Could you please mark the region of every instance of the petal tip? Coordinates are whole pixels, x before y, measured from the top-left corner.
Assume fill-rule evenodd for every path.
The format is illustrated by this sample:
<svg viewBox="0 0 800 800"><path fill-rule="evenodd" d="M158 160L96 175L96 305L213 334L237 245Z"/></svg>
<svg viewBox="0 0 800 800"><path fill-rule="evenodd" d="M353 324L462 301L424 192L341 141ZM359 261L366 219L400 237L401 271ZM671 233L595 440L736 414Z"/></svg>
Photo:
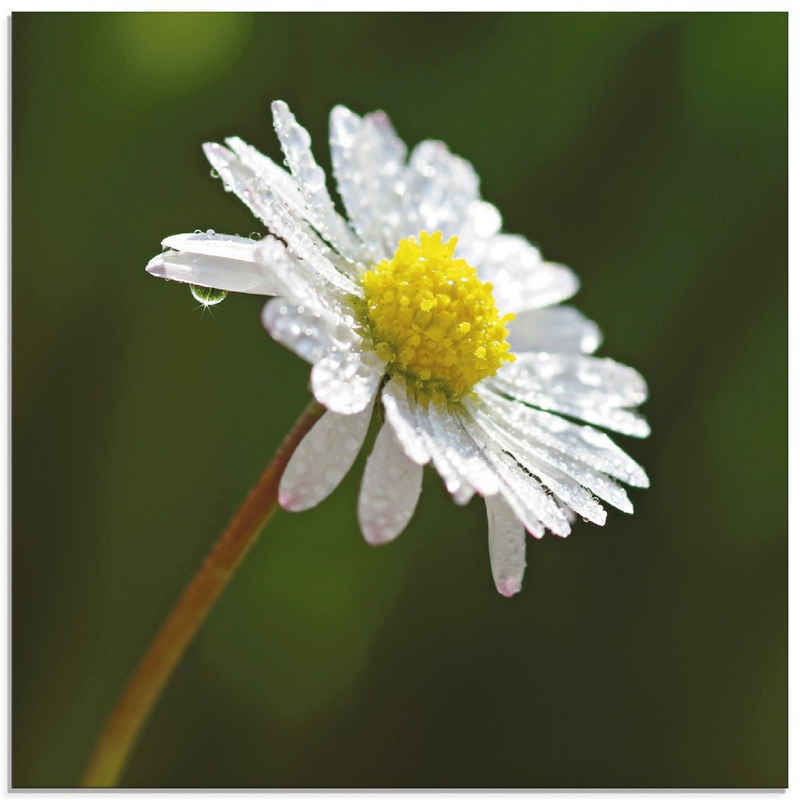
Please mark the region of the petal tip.
<svg viewBox="0 0 800 800"><path fill-rule="evenodd" d="M497 582L496 587L499 593L503 596L508 598L518 593L521 589L521 580L514 578L507 578Z"/></svg>
<svg viewBox="0 0 800 800"><path fill-rule="evenodd" d="M362 534L365 541L370 547L379 547L388 543L392 538L384 535L381 530L373 527L365 527L362 523L361 528Z"/></svg>
<svg viewBox="0 0 800 800"><path fill-rule="evenodd" d="M290 512L299 512L305 510L310 507L306 497L301 493L294 491L290 492L279 488L278 502L283 509Z"/></svg>
<svg viewBox="0 0 800 800"><path fill-rule="evenodd" d="M161 278L166 278L166 269L160 256L156 256L148 262L145 268L146 272L150 275Z"/></svg>

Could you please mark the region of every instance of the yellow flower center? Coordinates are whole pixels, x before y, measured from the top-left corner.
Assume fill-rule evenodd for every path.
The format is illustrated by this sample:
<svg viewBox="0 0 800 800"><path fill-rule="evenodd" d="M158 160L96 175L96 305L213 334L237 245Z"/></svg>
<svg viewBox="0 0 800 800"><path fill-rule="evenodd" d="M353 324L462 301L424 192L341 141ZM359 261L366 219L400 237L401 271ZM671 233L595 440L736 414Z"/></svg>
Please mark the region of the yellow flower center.
<svg viewBox="0 0 800 800"><path fill-rule="evenodd" d="M381 261L362 276L366 302L367 324L376 353L387 363L389 372L404 376L420 401L427 405L430 400L439 403L460 400L478 381L495 374L502 364L515 360L508 347L506 325L515 315L499 316L492 294L492 284L480 282L475 269L462 259L452 258L457 242L456 236L443 244L441 231L431 235L421 231L418 242L413 238L401 240L393 259Z"/></svg>

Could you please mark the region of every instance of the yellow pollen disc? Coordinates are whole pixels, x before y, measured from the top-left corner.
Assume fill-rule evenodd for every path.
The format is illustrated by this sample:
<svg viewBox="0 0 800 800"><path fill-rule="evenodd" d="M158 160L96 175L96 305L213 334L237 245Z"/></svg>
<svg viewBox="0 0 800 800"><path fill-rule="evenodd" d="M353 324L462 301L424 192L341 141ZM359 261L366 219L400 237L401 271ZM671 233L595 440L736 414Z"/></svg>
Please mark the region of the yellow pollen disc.
<svg viewBox="0 0 800 800"><path fill-rule="evenodd" d="M507 341L506 323L513 319L513 313L500 318L493 298L491 284L480 281L475 270L464 259L452 258L457 242L456 236L443 244L441 231L431 235L421 231L418 242L413 238L401 240L393 259L381 261L363 275L368 325L376 353L389 365L389 371L404 376L421 401L447 402L461 399L478 381L495 374L502 364L514 360Z"/></svg>

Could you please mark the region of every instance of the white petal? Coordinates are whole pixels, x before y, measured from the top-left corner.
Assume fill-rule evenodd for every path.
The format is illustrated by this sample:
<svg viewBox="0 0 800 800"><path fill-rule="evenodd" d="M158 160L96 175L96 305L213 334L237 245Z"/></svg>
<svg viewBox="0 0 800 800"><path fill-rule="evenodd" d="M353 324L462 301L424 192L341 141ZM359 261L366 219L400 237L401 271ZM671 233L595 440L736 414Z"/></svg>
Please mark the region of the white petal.
<svg viewBox="0 0 800 800"><path fill-rule="evenodd" d="M242 163L252 171L258 180L259 186L276 194L296 217L300 219L308 218L308 211L305 199L299 186L293 176L267 156L239 137L226 137L225 142L236 155Z"/></svg>
<svg viewBox="0 0 800 800"><path fill-rule="evenodd" d="M488 243L479 263L474 264L481 279L492 283L494 299L501 313L518 312L533 308L539 308L558 303L573 295L580 288L577 276L567 267L543 261L537 248L532 245L521 235L499 234Z"/></svg>
<svg viewBox="0 0 800 800"><path fill-rule="evenodd" d="M332 162L338 188L351 222L362 241L369 250L373 261L392 254L397 243L397 232L401 217L400 208L399 182L405 157L405 146L394 133L386 115L380 112L361 118L342 105L333 108L330 115L330 141Z"/></svg>
<svg viewBox="0 0 800 800"><path fill-rule="evenodd" d="M524 504L526 516L521 520L535 536L537 531L536 524L537 522L551 530L554 534L564 537L570 534L570 525L559 506L549 494L545 491L537 480L524 472L518 463L508 454L498 450L494 455L494 465L507 490L503 493L509 500L509 491ZM532 527L527 523L532 512L534 519Z"/></svg>
<svg viewBox="0 0 800 800"><path fill-rule="evenodd" d="M530 467L526 461L525 467L535 475L552 494L586 520L601 526L605 525L607 514L602 505L595 500L591 494L574 479L545 463L540 459L530 459Z"/></svg>
<svg viewBox="0 0 800 800"><path fill-rule="evenodd" d="M303 220L293 213L271 185L260 179L258 175L233 152L216 143L206 143L203 147L208 160L217 171L222 179L265 225L274 233L284 239L292 252L329 284L330 288L346 294L364 295L362 288L337 269L330 257L332 252Z"/></svg>
<svg viewBox="0 0 800 800"><path fill-rule="evenodd" d="M586 425L578 425L554 414L531 408L520 403L503 397L483 386L478 386L475 391L481 402L476 406L469 400L464 404L473 415L482 416L488 414L493 422L505 430L515 439L529 443L533 448L545 447L554 453L560 453L597 471L606 473L631 485L644 488L650 485L645 471L604 433Z"/></svg>
<svg viewBox="0 0 800 800"><path fill-rule="evenodd" d="M326 186L325 173L315 160L311 148L311 136L297 121L285 102L276 100L272 105L274 126L288 164L299 185L306 204L307 218L320 234L332 244L341 254L354 261L363 261L367 257L364 248L346 222L336 211Z"/></svg>
<svg viewBox="0 0 800 800"><path fill-rule="evenodd" d="M424 465L430 461L430 456L421 433L419 430L407 396L406 386L400 378L393 377L385 386L382 392L382 399L387 421L391 424L399 442L407 457L420 465Z"/></svg>
<svg viewBox="0 0 800 800"><path fill-rule="evenodd" d="M265 305L262 314L262 323L273 338L305 360L313 364L321 360L334 345L331 335L331 326L330 321L323 311L295 305L282 298L274 298Z"/></svg>
<svg viewBox="0 0 800 800"><path fill-rule="evenodd" d="M179 252L175 250L168 250L153 257L146 266L146 271L153 276L195 285L235 292L249 293L263 295L272 295L281 293L281 285L266 265L244 260L223 257L195 252Z"/></svg>
<svg viewBox="0 0 800 800"><path fill-rule="evenodd" d="M504 381L518 385L524 390L545 391L550 394L568 397L581 397L580 401L589 404L597 400L615 407L626 407L639 405L647 399L647 386L643 378L635 369L606 358L599 358L574 354L524 353L518 355L515 361L504 366L497 375Z"/></svg>
<svg viewBox="0 0 800 800"><path fill-rule="evenodd" d="M352 278L357 277L361 271L349 260L327 246L303 220L313 224L314 213L307 203L303 192L293 176L255 148L238 137L229 137L224 141L245 166L252 170L257 182L257 193L276 197L295 220L301 223L305 233L311 240L318 251L341 272Z"/></svg>
<svg viewBox="0 0 800 800"><path fill-rule="evenodd" d="M517 360L501 368L495 377L484 381L487 387L540 408L562 413L630 435L646 437L649 433L649 427L644 419L623 407L637 405L645 400L647 395L646 383L637 371L611 360L568 354L542 353L522 353L517 356Z"/></svg>
<svg viewBox="0 0 800 800"><path fill-rule="evenodd" d="M390 252L393 253L396 247L402 222L402 181L407 153L407 147L397 134L388 115L382 111L375 111L365 115L363 121L378 167L372 173L371 184L377 205L373 211L379 215L381 222L381 230Z"/></svg>
<svg viewBox="0 0 800 800"><path fill-rule="evenodd" d="M576 515L574 511L560 501L561 500L556 499L556 503L564 514L568 521L571 526L576 520Z"/></svg>
<svg viewBox="0 0 800 800"><path fill-rule="evenodd" d="M442 447L445 456L454 467L462 479L468 483L473 489L483 495L490 495L499 492L499 482L494 472L484 458L456 415L432 404L427 411L437 443Z"/></svg>
<svg viewBox="0 0 800 800"><path fill-rule="evenodd" d="M481 262L490 243L499 232L502 226L502 218L497 208L488 202L476 200L467 207L466 217L458 234L458 243L455 253L457 257L465 258L470 265L475 265Z"/></svg>
<svg viewBox="0 0 800 800"><path fill-rule="evenodd" d="M469 211L473 204L480 200L478 175L466 160L451 153L443 142L427 140L419 143L412 152L404 177L403 209L405 220L404 235L415 235L424 230L430 233L441 231L445 242L453 235L460 236L469 218Z"/></svg>
<svg viewBox="0 0 800 800"><path fill-rule="evenodd" d="M398 444L390 424L384 423L376 439L375 444L366 464L358 500L358 518L363 535L367 542L374 545L386 543L397 537L407 525L413 514L421 491L423 467L407 458Z"/></svg>
<svg viewBox="0 0 800 800"><path fill-rule="evenodd" d="M263 262L272 279L281 289L276 293L291 300L294 304L322 310L339 325L348 326L354 333L357 328L350 305L343 299L343 295L337 290L332 290L329 284L314 270L304 262L292 256L282 242L271 235L267 235L258 243L257 258Z"/></svg>
<svg viewBox="0 0 800 800"><path fill-rule="evenodd" d="M470 162L450 152L443 142L427 140L420 143L414 149L402 180L402 221L397 238L416 235L423 230L430 232L441 231L445 240L454 235L458 237L456 255L475 265L483 255L486 245L502 228L502 219L496 207L480 199L478 177Z"/></svg>
<svg viewBox="0 0 800 800"><path fill-rule="evenodd" d="M485 499L488 523L488 538L490 561L493 578L498 592L508 598L520 591L525 567L525 530L512 509L502 496L492 496Z"/></svg>
<svg viewBox="0 0 800 800"><path fill-rule="evenodd" d="M544 476L553 475L558 481L567 476L621 510L630 513L634 510L624 490L612 479L571 457L548 447L537 440L531 431L515 429L512 424L506 425L502 418L476 408L473 412L473 419L489 437L496 441L530 471L535 474L560 497ZM592 504L587 513L573 503L569 506L588 519L599 522L600 515L605 518ZM589 502L585 496L579 493L579 503Z"/></svg>
<svg viewBox="0 0 800 800"><path fill-rule="evenodd" d="M512 507L526 529L533 535L539 537L544 534L543 525L558 535L565 536L570 532L569 523L561 510L551 497L544 491L537 480L524 472L518 463L489 437L484 434L474 421L468 419L465 426L496 473L501 483L501 492Z"/></svg>
<svg viewBox="0 0 800 800"><path fill-rule="evenodd" d="M318 402L335 412L341 414L354 414L359 412L371 402L377 390L385 369L384 363L372 352L361 352L354 350L335 350L316 363L311 372L311 388Z"/></svg>
<svg viewBox="0 0 800 800"><path fill-rule="evenodd" d="M483 424L481 426L485 434L505 450L513 455L516 461L532 474L557 497L565 504L586 519L600 525L605 525L606 512L579 483L568 475L542 460L537 452L530 448L526 448L505 432L493 426Z"/></svg>
<svg viewBox="0 0 800 800"><path fill-rule="evenodd" d="M508 340L511 346L512 352L540 351L560 353L593 353L600 345L602 337L599 327L576 309L568 306L555 306L550 308L534 309L520 312L508 326L509 334Z"/></svg>
<svg viewBox="0 0 800 800"><path fill-rule="evenodd" d="M425 447L431 458L433 464L456 503L462 505L467 503L474 493L471 484L463 478L447 450L447 443L438 438L427 409L415 403L412 408L417 430L424 443Z"/></svg>
<svg viewBox="0 0 800 800"><path fill-rule="evenodd" d="M237 235L221 234L211 231L172 235L162 240L162 247L184 252L200 254L253 263L258 263L256 252L260 242Z"/></svg>
<svg viewBox="0 0 800 800"><path fill-rule="evenodd" d="M360 413L343 416L330 411L325 412L303 439L291 457L279 484L279 504L289 511L300 511L313 507L324 499L337 487L351 467L362 445L368 429L372 412L372 403Z"/></svg>

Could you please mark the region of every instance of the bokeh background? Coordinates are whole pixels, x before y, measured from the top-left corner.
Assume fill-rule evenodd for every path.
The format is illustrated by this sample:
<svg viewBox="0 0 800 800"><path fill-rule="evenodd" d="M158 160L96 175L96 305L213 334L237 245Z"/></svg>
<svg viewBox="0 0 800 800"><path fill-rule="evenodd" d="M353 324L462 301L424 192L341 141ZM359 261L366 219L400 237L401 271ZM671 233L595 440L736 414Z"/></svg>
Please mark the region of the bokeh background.
<svg viewBox="0 0 800 800"><path fill-rule="evenodd" d="M605 529L579 523L568 540L529 541L525 590L509 601L496 594L490 577L483 505L455 507L436 476L428 473L418 513L402 538L380 550L364 545L354 515L363 456L339 490L313 512L278 516L254 549L173 677L133 756L123 784L142 787L388 787L784 786L787 778L787 15L783 14L38 14L13 16L13 785L20 787L74 786L103 720L155 629L308 397L306 366L264 335L257 296L236 296L203 314L185 286L154 280L143 269L167 234L208 228L247 235L261 226L210 174L199 145L235 133L280 159L267 110L269 99L284 98L311 132L325 167L327 112L338 101L360 112L384 108L408 143L439 137L477 166L485 197L500 206L506 229L524 234L583 278L576 303L605 330L602 353L637 367L649 378L651 439L620 442L650 471L653 487L634 493L635 517L611 511Z"/></svg>

